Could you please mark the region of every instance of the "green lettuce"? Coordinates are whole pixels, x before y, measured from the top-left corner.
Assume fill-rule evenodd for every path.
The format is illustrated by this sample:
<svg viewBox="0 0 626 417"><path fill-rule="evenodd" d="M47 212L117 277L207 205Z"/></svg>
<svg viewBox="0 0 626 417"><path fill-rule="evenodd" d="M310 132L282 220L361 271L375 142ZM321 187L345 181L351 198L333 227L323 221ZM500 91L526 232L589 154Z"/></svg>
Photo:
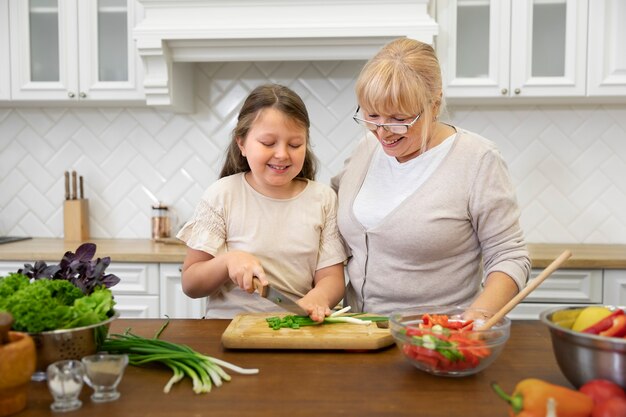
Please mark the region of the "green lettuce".
<svg viewBox="0 0 626 417"><path fill-rule="evenodd" d="M0 277L0 310L7 311L12 314L14 320L12 330L34 333L45 331L81 327L102 322L112 315L114 303L111 291L103 286L95 288L91 294L86 295L76 286L69 281L58 279L41 279L32 281L25 275L12 273L5 277Z"/></svg>

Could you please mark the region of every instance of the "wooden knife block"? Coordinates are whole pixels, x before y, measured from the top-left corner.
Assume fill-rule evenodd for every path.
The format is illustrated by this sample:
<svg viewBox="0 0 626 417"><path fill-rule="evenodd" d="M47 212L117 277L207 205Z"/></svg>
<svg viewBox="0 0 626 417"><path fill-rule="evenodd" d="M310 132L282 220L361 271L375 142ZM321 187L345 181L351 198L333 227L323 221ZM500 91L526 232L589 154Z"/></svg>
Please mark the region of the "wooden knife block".
<svg viewBox="0 0 626 417"><path fill-rule="evenodd" d="M80 199L76 200L64 200L64 239L67 241L84 241L89 239L89 224L88 199Z"/></svg>

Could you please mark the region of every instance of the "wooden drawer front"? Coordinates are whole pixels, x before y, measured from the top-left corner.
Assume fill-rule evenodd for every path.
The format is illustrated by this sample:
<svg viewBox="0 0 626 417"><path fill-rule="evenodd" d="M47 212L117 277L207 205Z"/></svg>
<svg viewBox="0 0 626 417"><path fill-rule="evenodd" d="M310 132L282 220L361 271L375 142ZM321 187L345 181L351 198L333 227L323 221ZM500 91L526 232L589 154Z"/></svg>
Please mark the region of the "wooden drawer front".
<svg viewBox="0 0 626 417"><path fill-rule="evenodd" d="M159 284L158 280L159 272L158 264L154 263L149 264L137 263L116 263L110 265L105 272L117 275L121 279L118 284L111 288L113 294L141 294L158 295L159 291Z"/></svg>
<svg viewBox="0 0 626 417"><path fill-rule="evenodd" d="M602 303L603 289L603 274L602 270L557 270L527 297L523 302L560 303ZM531 273L531 280L539 274L541 270L533 270Z"/></svg>
<svg viewBox="0 0 626 417"><path fill-rule="evenodd" d="M120 312L120 318L159 318L159 300L158 296L115 295L114 299L116 303L115 310Z"/></svg>

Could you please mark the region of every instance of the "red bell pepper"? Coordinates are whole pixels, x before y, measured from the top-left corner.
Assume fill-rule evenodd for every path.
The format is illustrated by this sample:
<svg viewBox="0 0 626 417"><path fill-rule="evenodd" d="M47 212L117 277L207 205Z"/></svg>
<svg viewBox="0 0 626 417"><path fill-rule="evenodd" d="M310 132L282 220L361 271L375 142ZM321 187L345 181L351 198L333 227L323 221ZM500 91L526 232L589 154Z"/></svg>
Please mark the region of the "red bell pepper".
<svg viewBox="0 0 626 417"><path fill-rule="evenodd" d="M617 309L608 316L599 321L591 326L583 330L582 332L592 334L598 335L602 332L607 331L612 327L615 319L620 316L624 316L624 311L621 309ZM612 332L617 332L622 329L617 329ZM624 333L626 334L626 330Z"/></svg>
<svg viewBox="0 0 626 417"><path fill-rule="evenodd" d="M626 315L622 314L615 317L612 323L611 327L606 330L599 333L601 336L612 337L623 337L626 333Z"/></svg>

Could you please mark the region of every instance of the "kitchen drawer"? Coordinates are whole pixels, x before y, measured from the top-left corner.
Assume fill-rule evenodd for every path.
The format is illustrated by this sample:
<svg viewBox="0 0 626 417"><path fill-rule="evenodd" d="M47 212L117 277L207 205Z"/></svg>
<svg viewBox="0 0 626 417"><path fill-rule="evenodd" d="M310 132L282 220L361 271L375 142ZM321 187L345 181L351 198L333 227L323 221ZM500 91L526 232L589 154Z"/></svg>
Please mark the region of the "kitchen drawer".
<svg viewBox="0 0 626 417"><path fill-rule="evenodd" d="M524 303L560 303L569 304L573 303L590 304L603 303L603 270L569 270L565 269L555 271L537 288L529 295L525 298ZM542 270L532 270L531 275L531 280L540 274Z"/></svg>
<svg viewBox="0 0 626 417"><path fill-rule="evenodd" d="M160 318L159 309L159 296L116 295L114 294L115 306L115 310L120 312L120 318Z"/></svg>
<svg viewBox="0 0 626 417"><path fill-rule="evenodd" d="M8 275L10 273L14 273L18 271L20 269L24 267L24 262L6 262L2 261L4 262L0 262L0 277Z"/></svg>
<svg viewBox="0 0 626 417"><path fill-rule="evenodd" d="M158 295L159 291L159 264L155 263L146 264L140 263L120 263L111 264L106 270L104 274L114 274L120 278L120 282L111 288L114 295L121 294L154 295ZM0 276L4 276L12 272L16 272L23 267L25 263L34 263L31 261L13 261L9 262L0 262ZM45 261L50 265L55 263L55 261Z"/></svg>
<svg viewBox="0 0 626 417"><path fill-rule="evenodd" d="M123 263L117 262L111 265L106 269L105 273L110 274L114 274L120 278L120 282L111 288L114 295L120 294L129 295L135 294L140 295L159 295L159 264L155 263Z"/></svg>
<svg viewBox="0 0 626 417"><path fill-rule="evenodd" d="M541 312L549 309L555 307L562 307L570 304L544 303L542 304L538 303L519 303L513 310L507 314L507 317L513 320L538 320Z"/></svg>

